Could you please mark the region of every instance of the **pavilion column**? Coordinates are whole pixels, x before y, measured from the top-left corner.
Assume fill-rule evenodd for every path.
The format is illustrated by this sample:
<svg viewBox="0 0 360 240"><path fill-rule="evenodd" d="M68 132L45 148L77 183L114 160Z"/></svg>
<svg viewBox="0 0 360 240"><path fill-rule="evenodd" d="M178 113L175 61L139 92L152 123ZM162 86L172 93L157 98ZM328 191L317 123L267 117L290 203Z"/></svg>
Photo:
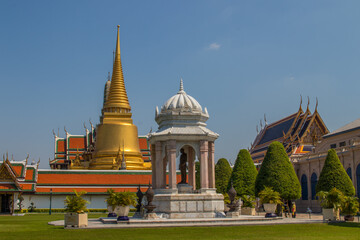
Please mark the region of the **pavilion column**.
<svg viewBox="0 0 360 240"><path fill-rule="evenodd" d="M209 188L216 188L215 185L215 170L214 153L214 142L209 142L208 146L209 146L208 153L209 151L208 162L208 174L209 184Z"/></svg>
<svg viewBox="0 0 360 240"><path fill-rule="evenodd" d="M177 188L176 169L176 141L174 140L171 140L167 141L167 153L169 165L169 189L175 189Z"/></svg>
<svg viewBox="0 0 360 240"><path fill-rule="evenodd" d="M156 157L155 144L153 144L150 146L151 154L151 163L153 167L152 168L152 185L153 189L155 189L157 185L156 184Z"/></svg>
<svg viewBox="0 0 360 240"><path fill-rule="evenodd" d="M193 188L194 191L196 188L195 171L195 163L194 152L193 148L189 147L188 150L188 182Z"/></svg>
<svg viewBox="0 0 360 240"><path fill-rule="evenodd" d="M161 189L163 184L163 171L162 146L161 142L156 142L155 146L156 152L156 185L156 189Z"/></svg>
<svg viewBox="0 0 360 240"><path fill-rule="evenodd" d="M200 187L201 189L205 189L209 188L208 168L208 141L200 141Z"/></svg>

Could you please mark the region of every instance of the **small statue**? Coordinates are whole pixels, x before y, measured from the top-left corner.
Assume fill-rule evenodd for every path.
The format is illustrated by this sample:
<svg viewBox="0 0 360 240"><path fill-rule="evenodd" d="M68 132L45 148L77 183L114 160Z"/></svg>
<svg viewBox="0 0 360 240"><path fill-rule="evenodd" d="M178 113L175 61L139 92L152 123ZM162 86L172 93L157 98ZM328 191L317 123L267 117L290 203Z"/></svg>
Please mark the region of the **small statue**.
<svg viewBox="0 0 360 240"><path fill-rule="evenodd" d="M228 195L230 200L230 204L227 204L227 205L229 208L229 212L234 212L239 210L239 205L240 207L239 200L236 200L236 197L237 193L233 186L233 182L231 182L231 187L228 192Z"/></svg>
<svg viewBox="0 0 360 240"><path fill-rule="evenodd" d="M138 198L138 203L136 207L137 211L136 209L136 212L140 213L142 204L142 200L144 195L141 191L140 184L139 184L137 193L136 194Z"/></svg>
<svg viewBox="0 0 360 240"><path fill-rule="evenodd" d="M179 183L186 183L186 177L187 161L187 155L184 151L184 149L181 149L180 152L181 152L179 168L181 172L181 182Z"/></svg>
<svg viewBox="0 0 360 240"><path fill-rule="evenodd" d="M147 213L152 213L153 211L156 207L156 206L152 204L152 201L154 196L154 192L151 187L150 183L149 182L149 186L145 194L147 199L147 203L148 202L146 206L144 207L147 209Z"/></svg>

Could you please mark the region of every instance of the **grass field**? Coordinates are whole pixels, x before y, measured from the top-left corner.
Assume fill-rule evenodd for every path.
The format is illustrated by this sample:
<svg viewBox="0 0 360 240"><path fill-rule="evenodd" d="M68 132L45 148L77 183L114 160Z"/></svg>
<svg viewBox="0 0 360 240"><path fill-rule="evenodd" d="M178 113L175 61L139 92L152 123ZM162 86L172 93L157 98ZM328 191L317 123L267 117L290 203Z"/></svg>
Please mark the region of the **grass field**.
<svg viewBox="0 0 360 240"><path fill-rule="evenodd" d="M50 216L46 214L28 214L24 216L0 216L0 239L5 240L12 239L16 240L27 239L47 239L74 239L78 240L87 239L159 239L163 240L176 239L273 239L352 239L360 239L360 223L317 224L300 224L278 225L254 226L216 227L199 227L135 229L65 229L48 225L49 221L64 219L64 214L54 214ZM93 218L106 215L94 214L90 214L88 218Z"/></svg>

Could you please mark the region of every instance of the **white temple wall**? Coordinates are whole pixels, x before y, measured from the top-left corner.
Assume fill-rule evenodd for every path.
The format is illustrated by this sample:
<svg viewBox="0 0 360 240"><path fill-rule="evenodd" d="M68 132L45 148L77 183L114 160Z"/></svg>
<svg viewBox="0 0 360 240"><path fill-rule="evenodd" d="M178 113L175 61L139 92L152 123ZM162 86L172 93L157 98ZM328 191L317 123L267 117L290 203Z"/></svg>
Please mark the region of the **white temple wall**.
<svg viewBox="0 0 360 240"><path fill-rule="evenodd" d="M33 203L34 201L34 205L37 209L41 209L45 208L48 209L50 206L50 195L33 195L35 194L29 195L23 194L24 200L22 204L23 204L23 209L28 209L32 201ZM107 208L105 200L108 196L105 194L103 195L88 195L83 198L91 203L87 205L88 210L89 209L105 209ZM54 209L65 208L64 203L64 201L67 195L52 195L52 209ZM16 209L18 209L16 204Z"/></svg>

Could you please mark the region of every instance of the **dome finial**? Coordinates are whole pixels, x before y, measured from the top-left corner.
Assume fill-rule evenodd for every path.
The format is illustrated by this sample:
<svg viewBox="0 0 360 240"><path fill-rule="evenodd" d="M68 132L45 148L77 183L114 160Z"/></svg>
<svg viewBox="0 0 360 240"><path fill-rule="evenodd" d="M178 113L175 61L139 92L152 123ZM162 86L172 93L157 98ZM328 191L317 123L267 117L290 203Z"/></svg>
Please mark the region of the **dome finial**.
<svg viewBox="0 0 360 240"><path fill-rule="evenodd" d="M178 91L184 91L183 84L183 80L181 77L180 82L180 90Z"/></svg>

